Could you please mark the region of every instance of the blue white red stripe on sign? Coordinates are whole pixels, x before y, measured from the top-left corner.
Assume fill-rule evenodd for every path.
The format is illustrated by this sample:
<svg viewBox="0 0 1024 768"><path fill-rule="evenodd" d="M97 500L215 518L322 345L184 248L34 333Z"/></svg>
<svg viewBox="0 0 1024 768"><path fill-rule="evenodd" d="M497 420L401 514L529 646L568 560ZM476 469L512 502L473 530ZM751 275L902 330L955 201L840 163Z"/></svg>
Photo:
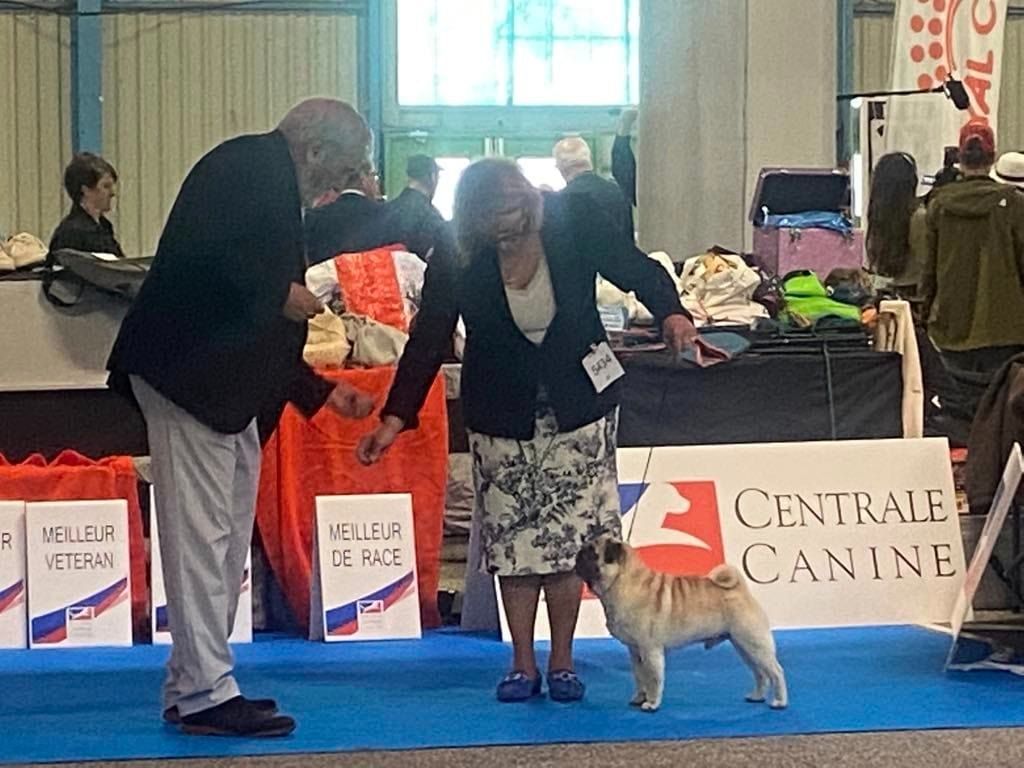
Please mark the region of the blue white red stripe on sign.
<svg viewBox="0 0 1024 768"><path fill-rule="evenodd" d="M125 578L94 594L62 608L32 619L31 636L34 644L49 644L58 643L67 638L67 622L74 619L78 616L96 618L118 603L127 596L128 580ZM88 608L87 614L82 612Z"/></svg>
<svg viewBox="0 0 1024 768"><path fill-rule="evenodd" d="M4 589L0 590L0 614L17 604L24 594L24 580L19 580L12 585Z"/></svg>
<svg viewBox="0 0 1024 768"><path fill-rule="evenodd" d="M620 483L618 487L620 500L620 510L622 515L626 515L639 501L648 486L648 483Z"/></svg>
<svg viewBox="0 0 1024 768"><path fill-rule="evenodd" d="M326 631L328 635L353 635L359 630L359 613L382 613L412 592L414 584L414 574L410 571L398 580L376 591L354 601L326 611Z"/></svg>

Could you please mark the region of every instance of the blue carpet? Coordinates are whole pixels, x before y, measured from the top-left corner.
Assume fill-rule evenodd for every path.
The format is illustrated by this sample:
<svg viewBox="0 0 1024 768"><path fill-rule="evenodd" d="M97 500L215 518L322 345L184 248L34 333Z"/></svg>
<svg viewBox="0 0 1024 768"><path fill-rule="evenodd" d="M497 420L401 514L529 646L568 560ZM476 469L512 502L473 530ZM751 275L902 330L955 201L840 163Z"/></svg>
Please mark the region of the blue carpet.
<svg viewBox="0 0 1024 768"><path fill-rule="evenodd" d="M777 638L790 685L791 707L782 713L742 701L751 681L728 643L709 651L694 647L671 653L664 708L653 716L626 707L632 688L626 651L610 639L579 642L578 670L590 687L584 703L566 706L542 699L526 705L500 705L493 699L493 686L508 662L507 648L491 637L445 632L431 634L421 641L327 646L286 638L238 648L239 678L245 692L277 698L299 721L299 730L289 739L264 741L187 737L159 723L156 697L167 648L0 652L0 763L210 756L570 742L655 740L836 732L1024 725L1024 680L1012 675L982 672L945 675L941 669L949 644L947 636L916 628L779 632Z"/></svg>

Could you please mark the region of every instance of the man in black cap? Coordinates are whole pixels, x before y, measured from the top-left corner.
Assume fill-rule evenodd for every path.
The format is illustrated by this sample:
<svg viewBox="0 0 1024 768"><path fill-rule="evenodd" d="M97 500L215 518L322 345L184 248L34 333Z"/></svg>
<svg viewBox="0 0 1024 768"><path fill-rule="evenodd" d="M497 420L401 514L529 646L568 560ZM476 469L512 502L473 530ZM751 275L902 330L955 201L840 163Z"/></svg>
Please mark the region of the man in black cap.
<svg viewBox="0 0 1024 768"><path fill-rule="evenodd" d="M393 233L410 251L427 261L431 254L441 241L446 240L450 235L447 223L432 203L438 184L441 170L433 157L417 153L408 159L406 169L408 182L401 194L387 205L386 227L389 233Z"/></svg>

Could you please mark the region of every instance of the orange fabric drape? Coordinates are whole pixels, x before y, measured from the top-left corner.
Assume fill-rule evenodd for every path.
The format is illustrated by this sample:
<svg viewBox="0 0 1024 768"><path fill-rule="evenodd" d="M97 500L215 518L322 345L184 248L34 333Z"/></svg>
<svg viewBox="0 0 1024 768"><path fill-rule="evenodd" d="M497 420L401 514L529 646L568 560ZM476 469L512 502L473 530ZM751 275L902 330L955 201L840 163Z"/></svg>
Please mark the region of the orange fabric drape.
<svg viewBox="0 0 1024 768"><path fill-rule="evenodd" d="M447 475L448 429L444 379L438 375L421 413L419 429L403 432L379 464L365 468L357 463L354 453L358 440L375 426L376 415L362 422L343 419L325 409L308 422L291 406L284 411L277 430L264 449L257 513L257 521L266 554L296 619L308 629L315 497L323 494L412 493L421 618L425 629L441 625L437 603ZM376 397L382 405L394 375L392 367L320 372L331 379L343 380Z"/></svg>
<svg viewBox="0 0 1024 768"><path fill-rule="evenodd" d="M64 451L49 463L38 453L17 464L11 464L0 454L0 499L30 502L123 499L127 500L133 623L138 630L148 623L148 593L145 548L138 490L138 478L131 458L122 456L93 460L72 451Z"/></svg>
<svg viewBox="0 0 1024 768"><path fill-rule="evenodd" d="M381 323L394 327L407 333L410 327L392 253L397 246L392 245L365 252L343 254L334 260L338 278L347 312L367 316Z"/></svg>

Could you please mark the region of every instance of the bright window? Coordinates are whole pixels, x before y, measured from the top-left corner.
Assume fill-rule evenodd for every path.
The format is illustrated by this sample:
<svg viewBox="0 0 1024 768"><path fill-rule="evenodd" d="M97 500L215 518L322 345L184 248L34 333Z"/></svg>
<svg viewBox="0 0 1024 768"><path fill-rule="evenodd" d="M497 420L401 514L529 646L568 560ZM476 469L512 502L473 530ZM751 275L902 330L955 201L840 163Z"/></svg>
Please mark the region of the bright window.
<svg viewBox="0 0 1024 768"><path fill-rule="evenodd" d="M557 169L553 157L517 157L517 162L527 179L537 188L546 188L552 191L557 191L565 187L565 181Z"/></svg>
<svg viewBox="0 0 1024 768"><path fill-rule="evenodd" d="M453 216L453 211L455 192L456 187L463 172L470 164L471 160L465 157L437 157L436 162L441 169L433 203L446 220L451 220Z"/></svg>
<svg viewBox="0 0 1024 768"><path fill-rule="evenodd" d="M638 100L638 69L639 0L398 0L398 101L401 106L595 106L635 104Z"/></svg>

